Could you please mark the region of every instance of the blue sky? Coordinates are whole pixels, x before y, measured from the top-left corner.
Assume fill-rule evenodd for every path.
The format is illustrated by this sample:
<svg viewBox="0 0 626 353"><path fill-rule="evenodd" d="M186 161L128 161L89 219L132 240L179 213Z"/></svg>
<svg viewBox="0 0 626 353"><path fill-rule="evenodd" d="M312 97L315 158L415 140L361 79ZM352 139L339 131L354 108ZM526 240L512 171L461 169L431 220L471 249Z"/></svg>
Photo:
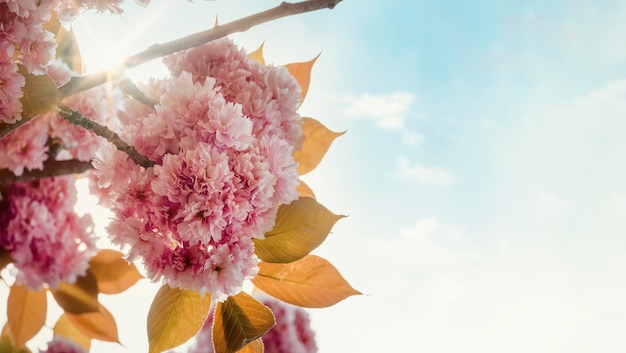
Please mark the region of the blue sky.
<svg viewBox="0 0 626 353"><path fill-rule="evenodd" d="M335 213L346 214L316 253L329 259L364 296L350 298L334 307L311 312L321 353L408 351L434 353L463 352L623 352L626 347L626 275L626 59L626 6L617 1L481 1L401 1L345 0L334 9L280 20L232 37L250 51L264 41L267 60L277 64L308 60L321 52L301 114L315 117L335 131L349 130L334 145L318 169L305 177L322 203ZM161 1L144 10L131 3L123 19L100 16L106 22L78 21L77 29L93 26L95 36L78 38L95 49L85 54L88 65L117 49L122 58L156 41L161 42L211 26L217 12L221 23L275 5L278 1ZM124 296L104 298L118 320L124 349L108 343L93 345L102 352L145 351L145 313L156 287L142 283ZM158 71L158 61L134 72L139 77ZM140 31L152 12L165 16ZM99 53L99 45L115 47Z"/></svg>

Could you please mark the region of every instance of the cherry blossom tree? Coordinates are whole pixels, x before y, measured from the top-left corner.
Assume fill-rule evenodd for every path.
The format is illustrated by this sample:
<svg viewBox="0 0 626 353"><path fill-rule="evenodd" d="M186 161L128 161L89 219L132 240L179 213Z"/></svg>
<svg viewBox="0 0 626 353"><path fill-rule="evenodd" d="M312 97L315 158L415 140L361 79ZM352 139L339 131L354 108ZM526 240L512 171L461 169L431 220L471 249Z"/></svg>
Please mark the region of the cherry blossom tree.
<svg viewBox="0 0 626 353"><path fill-rule="evenodd" d="M8 289L7 322L0 337L0 351L28 352L27 342L43 328L47 313L47 291L64 311L53 328L54 337L45 352L88 352L92 339L118 342L116 320L98 300L98 294L119 294L143 277L135 266L141 266L149 279L162 284L153 301L146 321L150 352L168 351L197 336L190 351L238 352L316 352L316 345L303 307L327 307L357 293L328 261L309 253L322 243L340 217L316 201L313 191L298 178L314 169L339 133L332 132L315 119L301 117L298 108L306 96L314 60L278 66L265 64L261 48L248 53L226 36L278 18L336 6L342 0L312 0L286 4L164 44L154 45L127 58L120 66L84 76L79 49L69 23L86 11L122 13L121 0L0 0L0 270ZM89 178L90 192L114 213L105 235L95 233L92 218L75 214L77 176ZM160 57L169 71L169 76L140 83L125 78L126 70ZM96 238L106 236L119 250L96 248ZM246 280L256 287L254 294L242 290ZM150 1L136 1L147 7Z"/></svg>

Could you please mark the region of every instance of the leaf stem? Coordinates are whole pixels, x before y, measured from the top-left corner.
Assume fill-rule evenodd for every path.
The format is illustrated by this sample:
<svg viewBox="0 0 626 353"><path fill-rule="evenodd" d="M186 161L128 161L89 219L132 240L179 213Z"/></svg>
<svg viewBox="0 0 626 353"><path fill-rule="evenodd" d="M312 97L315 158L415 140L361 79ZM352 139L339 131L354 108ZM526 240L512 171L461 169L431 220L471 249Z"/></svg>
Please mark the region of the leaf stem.
<svg viewBox="0 0 626 353"><path fill-rule="evenodd" d="M333 9L341 0L309 0L296 3L283 2L276 7L221 25L162 44L154 44L146 49L127 58L124 63L115 68L101 71L87 76L73 78L59 89L64 98L97 86L111 80L121 77L126 69L135 67L155 59L183 50L191 48L234 33L246 31L252 27L284 17L318 10L326 8Z"/></svg>
<svg viewBox="0 0 626 353"><path fill-rule="evenodd" d="M60 109L59 114L72 124L77 125L92 131L97 135L106 139L111 143L119 150L126 153L137 164L145 168L152 167L155 163L146 157L140 154L135 148L124 141L119 136L119 135L105 126L85 117L81 114L62 104L58 105Z"/></svg>

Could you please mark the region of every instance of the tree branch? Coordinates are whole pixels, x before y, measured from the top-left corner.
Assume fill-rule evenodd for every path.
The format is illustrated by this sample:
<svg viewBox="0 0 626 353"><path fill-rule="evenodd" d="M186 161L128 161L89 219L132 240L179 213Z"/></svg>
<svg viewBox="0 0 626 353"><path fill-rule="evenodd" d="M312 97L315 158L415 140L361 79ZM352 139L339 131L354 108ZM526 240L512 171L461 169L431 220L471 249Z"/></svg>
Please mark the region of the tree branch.
<svg viewBox="0 0 626 353"><path fill-rule="evenodd" d="M92 120L85 117L81 114L64 105L61 104L59 114L64 118L71 123L92 131L97 135L106 139L114 145L119 150L126 153L133 161L144 168L148 168L154 165L155 163L146 157L140 154L135 148L124 141L115 132L100 124Z"/></svg>
<svg viewBox="0 0 626 353"><path fill-rule="evenodd" d="M125 69L135 67L157 58L162 57L183 50L188 49L231 34L245 31L257 25L275 20L280 18L327 8L332 10L341 0L309 0L296 3L283 2L279 5L271 9L248 16L222 25L162 44L155 44L142 51L127 58L124 63L117 68L106 70L82 77L75 77L59 88L64 98L97 86L111 80L121 77Z"/></svg>
<svg viewBox="0 0 626 353"><path fill-rule="evenodd" d="M48 160L43 163L43 170L35 170L25 171L22 175L17 176L8 169L0 169L0 186L9 184L15 182L25 181L35 179L71 174L79 174L93 168L92 164L89 162L85 162L77 160L66 160L60 161L52 160Z"/></svg>

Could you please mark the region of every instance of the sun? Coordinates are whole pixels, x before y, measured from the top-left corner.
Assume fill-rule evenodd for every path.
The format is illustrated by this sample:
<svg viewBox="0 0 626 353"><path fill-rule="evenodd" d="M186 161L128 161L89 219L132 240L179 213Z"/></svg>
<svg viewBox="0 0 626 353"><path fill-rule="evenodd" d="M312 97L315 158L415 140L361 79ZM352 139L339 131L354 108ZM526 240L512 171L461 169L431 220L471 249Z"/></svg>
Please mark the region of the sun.
<svg viewBox="0 0 626 353"><path fill-rule="evenodd" d="M123 15L99 14L92 11L83 14L70 24L76 36L83 63L84 74L87 74L115 68L122 64L126 58L146 48L157 41L158 35L154 29L159 27L158 22L165 21L169 8L173 7L173 2L168 1L148 11L133 4L124 4L125 9ZM131 77L143 77L142 69L126 72ZM160 73L153 68L150 77Z"/></svg>

